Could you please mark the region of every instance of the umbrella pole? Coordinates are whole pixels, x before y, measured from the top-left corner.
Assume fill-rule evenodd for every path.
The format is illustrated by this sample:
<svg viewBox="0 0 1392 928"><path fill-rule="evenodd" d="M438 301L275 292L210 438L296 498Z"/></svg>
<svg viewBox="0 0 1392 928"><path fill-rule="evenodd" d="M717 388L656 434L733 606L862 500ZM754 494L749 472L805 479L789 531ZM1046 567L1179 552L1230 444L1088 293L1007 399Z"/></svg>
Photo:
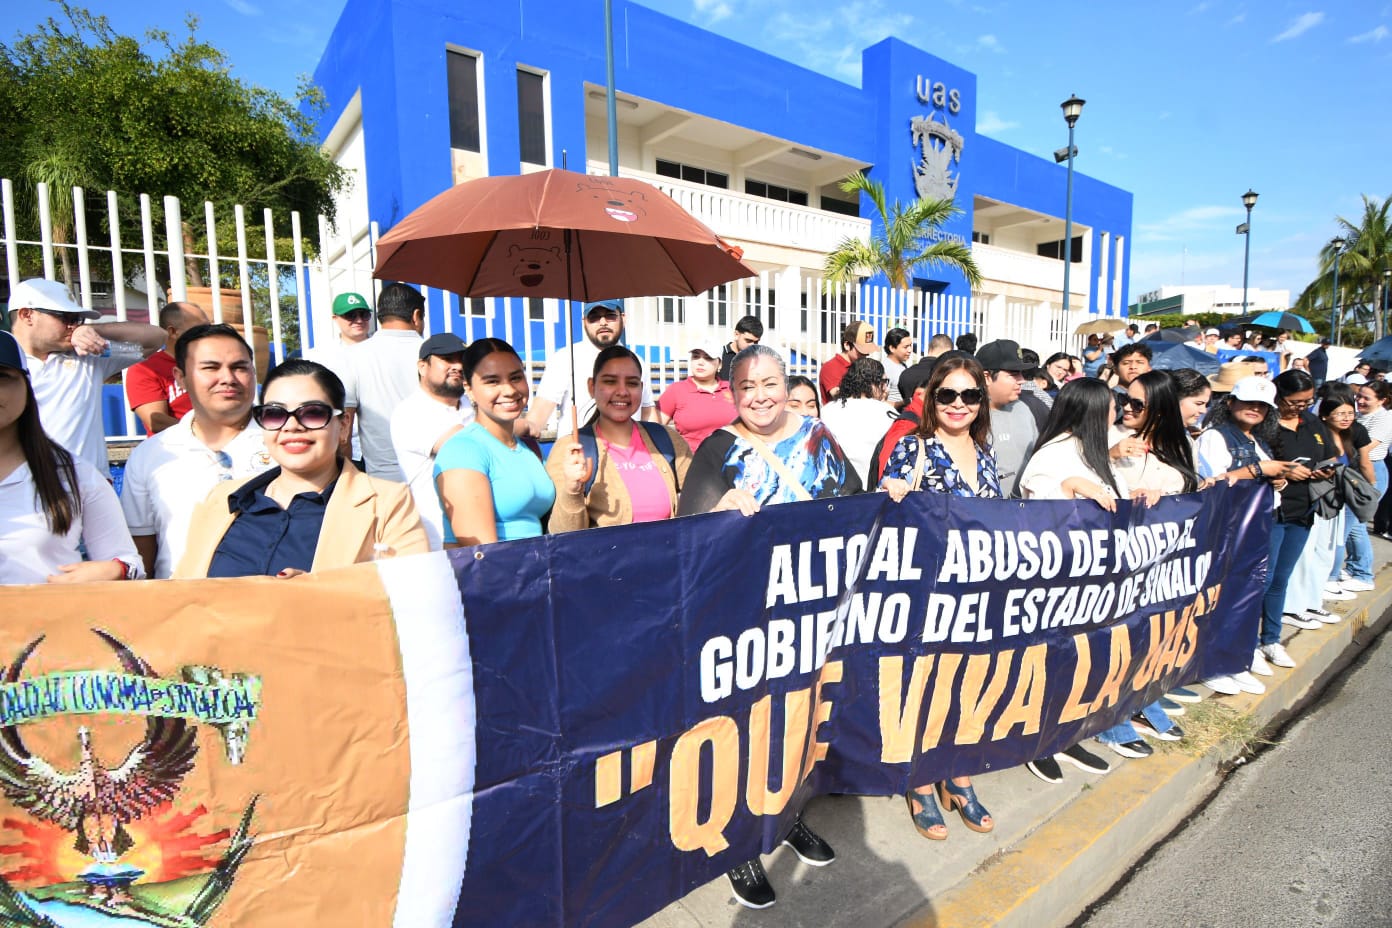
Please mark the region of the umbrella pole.
<svg viewBox="0 0 1392 928"><path fill-rule="evenodd" d="M570 413L572 429L572 436L578 436L578 409L577 378L575 363L572 311L572 303L573 285L571 275L571 249L572 231L566 228L563 237L567 284L567 294L565 313L566 335L566 350L570 353L571 381L570 388L571 404Z"/></svg>

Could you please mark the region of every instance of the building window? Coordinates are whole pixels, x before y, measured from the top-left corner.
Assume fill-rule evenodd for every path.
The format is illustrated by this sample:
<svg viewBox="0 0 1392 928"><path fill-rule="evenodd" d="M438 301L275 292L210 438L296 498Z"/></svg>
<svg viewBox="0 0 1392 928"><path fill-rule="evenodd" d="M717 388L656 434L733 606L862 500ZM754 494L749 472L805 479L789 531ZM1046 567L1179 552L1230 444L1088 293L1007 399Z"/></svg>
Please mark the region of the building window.
<svg viewBox="0 0 1392 928"><path fill-rule="evenodd" d="M820 205L822 210L848 216L855 217L859 217L859 209L857 203L845 201L825 196L820 197Z"/></svg>
<svg viewBox="0 0 1392 928"><path fill-rule="evenodd" d="M657 158L655 172L659 175L728 190L729 179L727 174Z"/></svg>
<svg viewBox="0 0 1392 928"><path fill-rule="evenodd" d="M485 298L475 297L471 298L458 298L458 311L460 316L476 316L481 317L487 314Z"/></svg>
<svg viewBox="0 0 1392 928"><path fill-rule="evenodd" d="M1064 256L1064 239L1052 242L1041 243L1037 245L1037 255L1062 260ZM1082 263L1082 248L1083 240L1081 236L1077 236L1072 239L1071 263Z"/></svg>
<svg viewBox="0 0 1392 928"><path fill-rule="evenodd" d="M547 154L545 91L545 75L518 68L517 75L520 160L524 163L542 165L548 164Z"/></svg>
<svg viewBox="0 0 1392 928"><path fill-rule="evenodd" d="M761 287L755 287L748 290L745 309L747 314L759 316L769 329L776 327L776 292L771 286L766 293Z"/></svg>
<svg viewBox="0 0 1392 928"><path fill-rule="evenodd" d="M807 192L795 190L777 185L758 181L746 180L745 185L745 193L782 202L805 206L809 205Z"/></svg>
<svg viewBox="0 0 1392 928"><path fill-rule="evenodd" d="M535 322L542 322L546 321L545 302L543 298L532 297L528 299L527 308L528 320Z"/></svg>
<svg viewBox="0 0 1392 928"><path fill-rule="evenodd" d="M475 152L481 152L481 141L479 109L478 57L470 54L447 50L446 55L447 65L448 101L451 148Z"/></svg>
<svg viewBox="0 0 1392 928"><path fill-rule="evenodd" d="M722 284L708 291L707 301L708 317L708 325L722 328L729 325L729 290L728 285Z"/></svg>
<svg viewBox="0 0 1392 928"><path fill-rule="evenodd" d="M991 238L990 233L973 231L972 233L971 240L973 243L977 243L989 245L991 242Z"/></svg>
<svg viewBox="0 0 1392 928"><path fill-rule="evenodd" d="M662 323L685 324L684 301L679 297L662 297L660 301L660 316Z"/></svg>

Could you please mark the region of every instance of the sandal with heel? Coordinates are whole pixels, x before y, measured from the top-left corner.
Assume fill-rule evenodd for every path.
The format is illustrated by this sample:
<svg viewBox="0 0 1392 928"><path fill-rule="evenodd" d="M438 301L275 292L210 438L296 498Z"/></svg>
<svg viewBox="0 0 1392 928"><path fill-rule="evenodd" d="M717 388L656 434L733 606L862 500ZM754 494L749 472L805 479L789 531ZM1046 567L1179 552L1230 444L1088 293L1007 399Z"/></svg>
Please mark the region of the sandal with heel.
<svg viewBox="0 0 1392 928"><path fill-rule="evenodd" d="M916 829L921 836L930 840L945 840L948 836L947 828L931 789L924 791L909 789L905 794L911 818ZM919 810L915 812L915 802Z"/></svg>
<svg viewBox="0 0 1392 928"><path fill-rule="evenodd" d="M949 812L955 810L959 812L966 827L977 833L990 833L995 826L990 814L979 801L972 786L956 786L949 780L937 783L938 796L943 805Z"/></svg>

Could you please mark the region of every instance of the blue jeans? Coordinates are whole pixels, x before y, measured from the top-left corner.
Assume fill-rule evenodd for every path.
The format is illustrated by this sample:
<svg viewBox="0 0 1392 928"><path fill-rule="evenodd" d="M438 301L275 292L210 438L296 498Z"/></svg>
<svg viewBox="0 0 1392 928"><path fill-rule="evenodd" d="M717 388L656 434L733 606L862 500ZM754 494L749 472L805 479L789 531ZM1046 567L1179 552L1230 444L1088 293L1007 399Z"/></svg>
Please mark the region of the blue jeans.
<svg viewBox="0 0 1392 928"><path fill-rule="evenodd" d="M1293 570L1303 551L1310 532L1310 527L1276 521L1273 526L1271 536L1271 545L1262 612L1262 620L1259 644L1264 645L1280 643L1281 619L1285 606L1287 585Z"/></svg>
<svg viewBox="0 0 1392 928"><path fill-rule="evenodd" d="M1348 572L1351 578L1367 582L1372 582L1373 553L1366 525L1350 510L1345 510L1347 526L1343 562L1344 569ZM1337 579L1339 569L1337 563L1331 579Z"/></svg>
<svg viewBox="0 0 1392 928"><path fill-rule="evenodd" d="M1096 737L1099 742L1110 744L1125 743L1142 740L1141 736L1137 731L1131 721L1128 719L1100 733ZM1173 727L1174 723L1160 706L1159 701L1146 706L1140 710L1140 714L1158 731L1163 733Z"/></svg>

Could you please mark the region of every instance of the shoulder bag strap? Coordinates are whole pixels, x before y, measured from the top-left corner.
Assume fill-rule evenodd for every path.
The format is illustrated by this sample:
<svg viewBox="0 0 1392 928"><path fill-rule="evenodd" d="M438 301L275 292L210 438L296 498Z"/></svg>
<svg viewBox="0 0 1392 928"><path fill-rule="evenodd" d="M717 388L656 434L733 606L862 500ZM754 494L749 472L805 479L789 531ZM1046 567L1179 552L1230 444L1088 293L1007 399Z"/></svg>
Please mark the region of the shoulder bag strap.
<svg viewBox="0 0 1392 928"><path fill-rule="evenodd" d="M921 436L917 440L918 449L913 478L911 484L911 489L916 491L920 489L925 474L926 466L926 444Z"/></svg>
<svg viewBox="0 0 1392 928"><path fill-rule="evenodd" d="M748 430L741 423L735 423L733 427L737 435L745 439L779 476L781 480L798 500L804 501L813 499L811 495L787 465L777 457L762 439Z"/></svg>

